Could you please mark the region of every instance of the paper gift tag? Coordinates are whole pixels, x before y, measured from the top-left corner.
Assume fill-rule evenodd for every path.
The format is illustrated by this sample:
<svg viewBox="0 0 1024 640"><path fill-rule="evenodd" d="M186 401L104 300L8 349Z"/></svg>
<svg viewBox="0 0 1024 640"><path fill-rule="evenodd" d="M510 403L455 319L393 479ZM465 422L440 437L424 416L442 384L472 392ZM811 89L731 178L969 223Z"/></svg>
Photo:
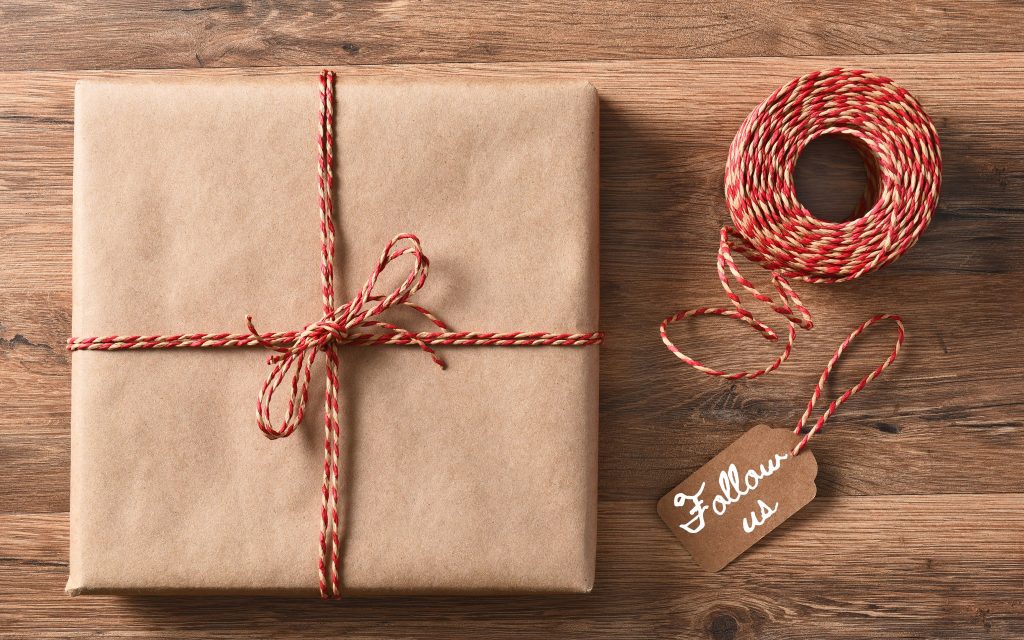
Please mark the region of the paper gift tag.
<svg viewBox="0 0 1024 640"><path fill-rule="evenodd" d="M702 568L714 572L720 570L812 500L816 494L817 462L807 448L794 457L792 450L802 437L789 430L758 425L751 429L709 462L674 488L659 501L657 509L661 517Z"/></svg>

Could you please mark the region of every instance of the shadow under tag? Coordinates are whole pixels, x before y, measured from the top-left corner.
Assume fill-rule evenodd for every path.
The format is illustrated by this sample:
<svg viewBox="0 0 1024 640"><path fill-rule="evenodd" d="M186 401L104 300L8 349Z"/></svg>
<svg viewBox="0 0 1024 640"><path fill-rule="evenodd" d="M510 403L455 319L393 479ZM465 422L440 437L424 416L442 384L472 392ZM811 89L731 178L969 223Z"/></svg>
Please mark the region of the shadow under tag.
<svg viewBox="0 0 1024 640"><path fill-rule="evenodd" d="M674 488L658 502L657 510L660 516L703 569L713 572L720 570L812 500L816 494L817 463L811 452L806 448L794 457L792 450L802 437L786 429L773 429L759 424L748 431L709 462Z"/></svg>

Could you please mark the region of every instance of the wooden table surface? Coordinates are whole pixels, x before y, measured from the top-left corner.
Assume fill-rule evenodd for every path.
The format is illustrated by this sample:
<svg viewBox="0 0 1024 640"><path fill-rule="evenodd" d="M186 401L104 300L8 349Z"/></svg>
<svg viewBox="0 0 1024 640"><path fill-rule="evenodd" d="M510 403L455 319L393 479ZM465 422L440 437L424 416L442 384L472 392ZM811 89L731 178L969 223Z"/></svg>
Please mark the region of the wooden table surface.
<svg viewBox="0 0 1024 640"><path fill-rule="evenodd" d="M405 1L279 6L275 3L157 1L152 3L10 0L0 4L0 637L331 637L550 637L837 638L895 637L1024 638L1024 380L1020 284L1024 278L1024 96L1023 5L1012 1L860 2L686 2L498 2L486 10L469 1L437 5ZM116 70L221 67L196 73L276 72L293 65L330 65L344 74L587 77L602 96L602 327L609 335L602 351L599 538L596 588L590 596L354 599L337 604L263 599L66 597L70 358L61 346L70 329L72 87L76 78ZM659 319L676 308L723 301L713 269L716 231L727 219L721 187L727 146L746 113L776 86L801 72L838 65L864 67L893 77L919 97L934 119L942 141L945 170L940 210L918 246L893 266L845 286L798 285L820 328L799 335L794 356L782 370L762 380L732 383L700 376L671 357L656 336ZM715 575L701 572L654 513L655 500L753 424L794 425L828 356L845 334L867 316L884 310L904 315L909 333L905 352L885 376L842 409L812 446L820 463L819 498L727 569ZM842 215L864 181L843 144L825 142L808 150L797 172L801 198L823 217ZM674 329L675 337L712 362L735 367L771 360L774 346L710 318ZM889 329L865 337L840 366L830 392L838 393L882 357L893 337Z"/></svg>

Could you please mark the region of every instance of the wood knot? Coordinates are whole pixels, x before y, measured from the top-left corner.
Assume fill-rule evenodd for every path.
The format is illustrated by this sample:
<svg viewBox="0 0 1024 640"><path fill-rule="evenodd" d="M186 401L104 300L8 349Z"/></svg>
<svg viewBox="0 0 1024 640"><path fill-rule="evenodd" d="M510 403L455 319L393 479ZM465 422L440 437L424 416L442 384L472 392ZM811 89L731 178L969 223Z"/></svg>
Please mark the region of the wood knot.
<svg viewBox="0 0 1024 640"><path fill-rule="evenodd" d="M875 426L877 430L878 430L884 433L893 434L897 434L901 433L901 428L896 425L890 423L882 422L877 422Z"/></svg>
<svg viewBox="0 0 1024 640"><path fill-rule="evenodd" d="M739 627L738 621L732 615L725 613L720 613L713 616L708 630L711 637L715 640L734 640L738 631Z"/></svg>

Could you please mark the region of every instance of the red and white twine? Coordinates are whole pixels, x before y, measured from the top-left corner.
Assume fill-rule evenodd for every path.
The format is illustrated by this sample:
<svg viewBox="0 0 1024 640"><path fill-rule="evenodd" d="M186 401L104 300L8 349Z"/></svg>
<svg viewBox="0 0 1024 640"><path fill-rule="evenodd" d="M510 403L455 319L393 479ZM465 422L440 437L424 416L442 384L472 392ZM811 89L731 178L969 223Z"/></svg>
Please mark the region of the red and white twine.
<svg viewBox="0 0 1024 640"><path fill-rule="evenodd" d="M68 351L108 351L145 349L246 347L261 346L278 352L267 359L271 369L261 388L257 401L257 426L270 439L290 436L299 426L305 413L312 367L318 352L326 353L326 384L324 460L318 570L321 597L338 598L341 593L338 501L340 448L338 347L342 345L376 346L387 345L416 345L444 369L445 363L433 346L586 346L599 344L604 338L601 332L571 333L522 332L455 332L427 310L410 302L410 298L424 286L430 264L415 235L399 234L388 243L367 281L349 301L335 307L333 271L335 236L333 199L334 97L335 73L325 70L320 73L320 107L317 138L318 154L318 202L321 236L321 281L324 317L296 331L260 333L254 328L251 316L246 317L248 333L197 333L170 335L139 335L68 338ZM412 332L378 318L381 314L398 304L413 308L441 330L433 332ZM413 267L405 281L387 296L373 293L378 278L392 262L405 255L412 257ZM289 395L284 419L275 427L270 414L271 399L290 372Z"/></svg>
<svg viewBox="0 0 1024 640"><path fill-rule="evenodd" d="M771 94L747 116L731 143L725 170L725 195L734 225L721 228L717 264L718 278L732 307L703 307L676 312L661 322L660 335L669 350L686 363L705 374L732 379L754 379L777 369L791 354L797 328L812 329L812 317L788 282L789 277L813 283L835 283L851 280L892 262L914 245L934 215L940 191L941 159L938 137L930 118L911 94L889 79L864 71L839 68L798 77ZM778 334L747 310L730 282L786 319L789 332L781 355L760 370L731 372L718 370L682 353L666 334L670 324L698 315L718 315L743 321L767 340L778 341ZM810 141L827 134L845 138L858 150L868 170L868 186L856 209L846 221L835 223L817 219L797 201L793 175L798 157ZM906 334L900 317L882 313L864 322L840 345L826 367L795 430L801 433L828 377L850 341L876 322L891 320L897 325L897 341L891 354L882 364L833 402L796 447L797 454L837 408L883 372L896 358ZM760 291L740 273L732 257L735 252L769 270L776 297Z"/></svg>

